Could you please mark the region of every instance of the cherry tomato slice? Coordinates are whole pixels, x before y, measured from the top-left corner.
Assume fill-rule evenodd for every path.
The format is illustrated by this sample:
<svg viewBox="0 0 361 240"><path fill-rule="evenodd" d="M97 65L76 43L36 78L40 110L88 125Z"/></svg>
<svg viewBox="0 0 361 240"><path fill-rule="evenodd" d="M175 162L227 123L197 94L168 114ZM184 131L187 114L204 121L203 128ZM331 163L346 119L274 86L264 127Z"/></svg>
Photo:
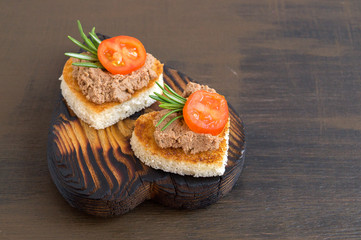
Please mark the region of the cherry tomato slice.
<svg viewBox="0 0 361 240"><path fill-rule="evenodd" d="M200 133L208 133L214 135L220 134L228 121L228 117L229 115L227 102L223 96L216 93L212 93L202 90L200 90L193 93L189 96L185 105L183 109L183 116L185 121L188 126L193 132Z"/></svg>
<svg viewBox="0 0 361 240"><path fill-rule="evenodd" d="M137 39L133 37L125 36L119 36L111 38L102 41L99 45L97 54L100 62L110 73L115 74L128 74L140 68L144 65L146 58L146 52L144 47L142 43Z"/></svg>

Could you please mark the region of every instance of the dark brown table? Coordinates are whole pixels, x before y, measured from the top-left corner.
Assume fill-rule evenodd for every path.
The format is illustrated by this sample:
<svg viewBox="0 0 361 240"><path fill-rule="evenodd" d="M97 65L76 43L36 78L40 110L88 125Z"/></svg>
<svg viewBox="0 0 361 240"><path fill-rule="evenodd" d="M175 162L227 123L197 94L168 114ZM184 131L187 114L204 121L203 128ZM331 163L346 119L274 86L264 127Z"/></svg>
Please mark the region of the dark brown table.
<svg viewBox="0 0 361 240"><path fill-rule="evenodd" d="M0 239L310 239L361 239L361 1L304 0L284 1L277 0L209 1L99 1L0 1L0 55L1 59L0 118ZM95 25L97 31L111 36L130 35L139 38L147 49L166 64L186 74L198 82L210 85L226 96L229 102L243 118L247 131L247 148L245 168L233 191L209 208L192 211L170 209L150 201L144 203L125 215L114 218L98 218L90 216L70 207L58 192L49 175L46 159L46 148L48 129L52 113L60 92L58 79L66 59L63 52L78 50L65 36L70 35L78 38L76 19L81 20L86 31Z"/></svg>

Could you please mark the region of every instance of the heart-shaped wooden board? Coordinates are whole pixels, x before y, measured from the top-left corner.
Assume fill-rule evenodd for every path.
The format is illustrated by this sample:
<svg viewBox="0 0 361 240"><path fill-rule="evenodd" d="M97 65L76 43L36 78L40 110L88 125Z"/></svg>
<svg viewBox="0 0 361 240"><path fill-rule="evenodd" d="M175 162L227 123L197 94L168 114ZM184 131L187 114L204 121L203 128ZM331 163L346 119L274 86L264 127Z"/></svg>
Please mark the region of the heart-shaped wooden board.
<svg viewBox="0 0 361 240"><path fill-rule="evenodd" d="M60 193L71 206L90 214L100 216L114 216L124 214L146 200L151 199L164 205L174 208L195 209L205 207L215 202L230 191L240 176L244 164L245 144L245 136L243 123L230 105L230 129L228 159L224 175L219 177L196 178L189 176L183 176L153 169L143 164L132 152L129 141L134 127L134 122L141 114L157 109L157 103L146 109L114 125L102 130L95 130L78 118L68 107L63 97L61 96L56 107L49 130L47 152L48 167L52 178ZM180 94L190 78L169 67L164 66L164 81Z"/></svg>

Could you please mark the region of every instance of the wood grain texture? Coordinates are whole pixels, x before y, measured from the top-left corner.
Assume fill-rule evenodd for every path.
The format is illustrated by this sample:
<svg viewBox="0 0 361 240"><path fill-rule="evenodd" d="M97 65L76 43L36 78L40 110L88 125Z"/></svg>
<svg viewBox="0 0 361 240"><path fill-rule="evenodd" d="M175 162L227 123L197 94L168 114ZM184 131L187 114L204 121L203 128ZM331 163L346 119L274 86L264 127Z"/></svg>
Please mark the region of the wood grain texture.
<svg viewBox="0 0 361 240"><path fill-rule="evenodd" d="M152 199L166 206L174 208L194 209L203 208L217 201L231 190L242 172L245 156L245 139L244 128L241 120L230 106L230 128L228 158L225 174L219 177L196 178L167 173L160 170L155 170L145 165L134 156L129 143L135 120L143 113L159 109L157 103L146 109L114 125L102 130L96 130L82 121L68 108L64 99L60 98L55 111L49 132L47 158L50 173L55 184L62 195L70 205L89 214L106 217L124 214L146 200ZM164 82L179 93L183 91L190 78L174 69L164 66Z"/></svg>
<svg viewBox="0 0 361 240"><path fill-rule="evenodd" d="M361 231L361 0L238 0L178 1L160 0L146 1L136 0L80 1L68 0L56 1L35 0L31 1L0 1L0 27L3 31L0 47L0 110L0 240L35 239L173 239L205 240L212 239L292 239L333 240L360 239ZM147 50L167 65L187 74L199 83L208 84L220 92L241 116L247 130L247 159L241 176L229 194L207 208L194 211L172 209L152 201L146 201L125 215L114 218L99 218L86 214L69 206L52 182L46 158L48 131L54 109L59 100L59 78L66 58L63 52L76 51L77 47L67 39L67 35L78 37L76 19L80 19L86 32L94 25L97 31L113 36L123 34L137 37L143 42Z"/></svg>

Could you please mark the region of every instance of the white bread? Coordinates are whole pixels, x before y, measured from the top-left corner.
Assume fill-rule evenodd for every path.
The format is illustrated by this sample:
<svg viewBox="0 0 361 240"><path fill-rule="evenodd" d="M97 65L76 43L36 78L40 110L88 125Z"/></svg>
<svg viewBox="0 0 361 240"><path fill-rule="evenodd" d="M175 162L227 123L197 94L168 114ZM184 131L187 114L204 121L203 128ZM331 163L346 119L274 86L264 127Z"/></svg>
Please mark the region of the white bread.
<svg viewBox="0 0 361 240"><path fill-rule="evenodd" d="M148 96L154 92L162 94L162 90L154 83L157 82L163 86L163 65L157 61L156 66L157 79L152 79L147 87L137 91L133 94L132 98L125 102L121 103L114 102L110 103L96 104L91 102L84 97L75 79L73 78L72 73L71 59L69 59L64 67L63 73L59 80L61 80L61 88L62 94L68 105L79 118L96 129L103 129L116 123L120 120L122 120L143 109L152 105L155 101Z"/></svg>
<svg viewBox="0 0 361 240"><path fill-rule="evenodd" d="M160 169L164 171L184 175L190 175L196 177L206 177L219 176L224 174L226 163L227 163L228 155L229 121L223 131L220 135L223 139L220 144L220 148L216 150L203 152L195 154L186 153L180 148L160 148L156 143L153 135L155 128L153 124L153 120L157 112L150 112L152 113L145 114L139 117L135 123L135 127L130 141L132 149L136 157L140 159L145 164L155 169Z"/></svg>

